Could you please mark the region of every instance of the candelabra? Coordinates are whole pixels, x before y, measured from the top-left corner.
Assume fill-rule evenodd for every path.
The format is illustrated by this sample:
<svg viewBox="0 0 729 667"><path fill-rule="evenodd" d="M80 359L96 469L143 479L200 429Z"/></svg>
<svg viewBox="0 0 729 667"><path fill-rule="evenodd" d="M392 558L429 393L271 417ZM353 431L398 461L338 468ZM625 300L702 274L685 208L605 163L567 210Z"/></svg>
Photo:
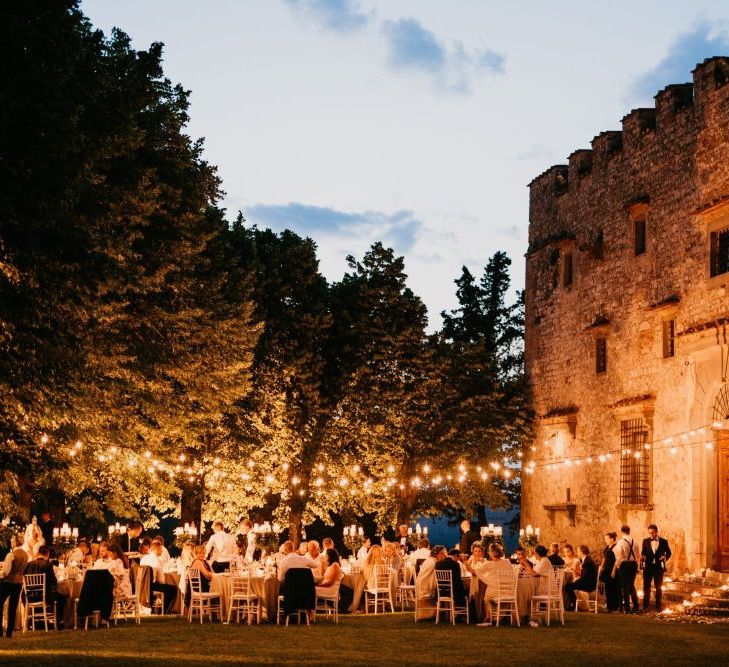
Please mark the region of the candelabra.
<svg viewBox="0 0 729 667"><path fill-rule="evenodd" d="M485 526L481 526L480 531L481 541L486 551L492 543L503 544L503 528L492 523Z"/></svg>
<svg viewBox="0 0 729 667"><path fill-rule="evenodd" d="M525 529L524 528L520 529L519 537L519 541L522 547L526 549L532 550L539 544L540 528L534 528L530 525L527 525Z"/></svg>
<svg viewBox="0 0 729 667"><path fill-rule="evenodd" d="M174 529L175 541L175 546L181 550L185 544L193 544L197 543L198 531L194 523L185 523L184 526L180 526Z"/></svg>
<svg viewBox="0 0 729 667"><path fill-rule="evenodd" d="M255 523L251 532L255 535L255 543L258 548L267 553L271 553L277 550L279 545L279 535L282 529L278 523L270 523L267 521L261 524Z"/></svg>
<svg viewBox="0 0 729 667"><path fill-rule="evenodd" d="M345 526L343 529L343 540L345 545L350 552L351 552L354 556L364 543L364 531L362 527L358 527L354 524L350 526Z"/></svg>
<svg viewBox="0 0 729 667"><path fill-rule="evenodd" d="M59 552L64 552L74 547L79 536L79 529L76 527L72 527L67 523L63 523L61 528L53 528L53 545Z"/></svg>

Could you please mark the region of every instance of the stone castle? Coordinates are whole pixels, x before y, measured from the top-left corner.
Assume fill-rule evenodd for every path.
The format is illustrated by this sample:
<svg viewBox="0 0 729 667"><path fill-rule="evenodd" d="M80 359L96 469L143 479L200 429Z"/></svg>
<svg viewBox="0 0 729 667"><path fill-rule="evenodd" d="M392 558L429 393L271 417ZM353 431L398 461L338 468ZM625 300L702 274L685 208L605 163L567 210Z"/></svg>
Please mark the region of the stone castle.
<svg viewBox="0 0 729 667"><path fill-rule="evenodd" d="M535 422L533 447L526 452L521 524L541 527L543 542L562 541L602 548L604 532L629 524L635 537L645 537L647 524L656 523L674 549L673 567L680 571L710 568L729 571L729 57L713 57L695 67L692 83L667 86L655 96L655 108L637 108L622 119L622 131L605 131L592 140L592 148L573 151L566 164L551 167L530 183L529 242L526 271L526 368L532 387Z"/></svg>

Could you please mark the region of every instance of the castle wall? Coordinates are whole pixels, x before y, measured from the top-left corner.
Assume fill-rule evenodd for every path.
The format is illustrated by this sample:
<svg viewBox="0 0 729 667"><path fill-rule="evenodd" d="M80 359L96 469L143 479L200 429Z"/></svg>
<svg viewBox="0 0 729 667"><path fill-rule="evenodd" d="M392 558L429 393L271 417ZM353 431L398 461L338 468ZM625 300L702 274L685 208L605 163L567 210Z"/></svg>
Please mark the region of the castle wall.
<svg viewBox="0 0 729 667"><path fill-rule="evenodd" d="M604 132L593 139L591 150L574 151L567 164L552 167L530 183L530 218L526 276L526 366L533 394L535 441L525 460L534 462L534 472L523 476L522 523L542 527L544 541L560 540L602 548L602 534L628 522L636 536L644 537L646 524L655 522L676 548L675 567L711 566L716 560L716 457L710 424L712 404L727 375L720 366L729 353L726 343L729 318L729 274L709 278L709 232L729 222L729 58L713 58L696 67L693 83L667 87L656 96L656 108L634 110L622 120L622 132ZM652 466L650 501L639 505L620 504L620 421L640 417L646 421ZM675 356L663 359L663 320L676 320ZM634 223L646 219L646 253L635 256ZM596 336L606 339L607 372L596 373ZM572 286L565 286L565 264L572 254ZM686 433L669 447L664 439ZM597 457L614 452L603 464Z"/></svg>

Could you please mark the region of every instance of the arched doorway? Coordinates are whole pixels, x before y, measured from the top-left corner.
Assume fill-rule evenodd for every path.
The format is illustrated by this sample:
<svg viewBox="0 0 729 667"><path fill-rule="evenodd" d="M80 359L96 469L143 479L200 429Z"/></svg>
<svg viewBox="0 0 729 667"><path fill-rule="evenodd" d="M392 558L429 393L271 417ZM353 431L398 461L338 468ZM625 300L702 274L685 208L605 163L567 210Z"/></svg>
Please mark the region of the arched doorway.
<svg viewBox="0 0 729 667"><path fill-rule="evenodd" d="M720 390L713 408L712 420L714 425L718 430L716 440L718 479L718 536L718 566L721 571L729 571L729 383L726 383Z"/></svg>

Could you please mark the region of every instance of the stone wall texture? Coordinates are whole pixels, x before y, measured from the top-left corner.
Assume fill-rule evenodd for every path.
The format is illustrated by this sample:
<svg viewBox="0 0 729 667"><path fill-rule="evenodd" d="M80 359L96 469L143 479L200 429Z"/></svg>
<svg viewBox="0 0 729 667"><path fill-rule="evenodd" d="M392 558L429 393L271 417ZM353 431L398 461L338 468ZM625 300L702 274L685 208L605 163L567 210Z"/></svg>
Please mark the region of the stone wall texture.
<svg viewBox="0 0 729 667"><path fill-rule="evenodd" d="M674 570L717 566L718 522L729 520L718 512L716 448L722 433L712 426L717 397L726 385L729 354L729 273L710 277L710 232L729 227L729 58L716 57L695 67L693 84L670 85L655 96L655 108L634 110L622 120L622 132L603 132L592 140L592 149L574 151L565 165L553 166L530 183L530 217L526 277L526 364L534 398L535 440L525 459L533 465L533 473L524 475L521 524L541 527L544 541L566 541L602 549L602 534L628 522L635 537L645 537L645 527L654 521L674 546ZM620 504L621 420L643 418L648 434L644 456L650 460L650 491L647 503ZM675 321L675 356L664 359L663 334L665 320ZM646 252L635 256L635 222L646 220ZM596 337L605 337L607 371L596 373ZM565 285L566 264L572 256L572 285Z"/></svg>

